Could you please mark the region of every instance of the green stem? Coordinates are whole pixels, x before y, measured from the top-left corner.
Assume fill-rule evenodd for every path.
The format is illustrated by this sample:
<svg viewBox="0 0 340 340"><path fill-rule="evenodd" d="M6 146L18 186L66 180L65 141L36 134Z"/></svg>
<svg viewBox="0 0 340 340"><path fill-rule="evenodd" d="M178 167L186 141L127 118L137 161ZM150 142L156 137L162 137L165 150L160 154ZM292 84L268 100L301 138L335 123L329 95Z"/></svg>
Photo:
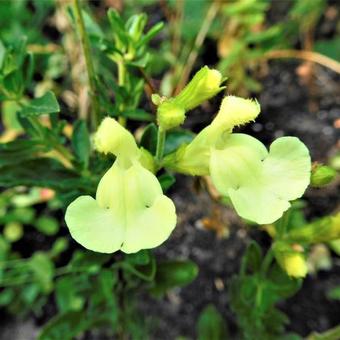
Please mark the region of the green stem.
<svg viewBox="0 0 340 340"><path fill-rule="evenodd" d="M86 31L84 22L81 10L80 1L78 0L73 0L75 10L76 22L77 28L79 33L85 59L86 67L88 76L92 109L91 121L92 129L96 131L99 121L100 115L100 111L98 99L98 95L96 83L96 78L90 49L90 45L88 36Z"/></svg>
<svg viewBox="0 0 340 340"><path fill-rule="evenodd" d="M158 165L159 167L160 165L163 157L164 149L165 145L166 131L159 127L158 132L157 142L156 153L155 158Z"/></svg>
<svg viewBox="0 0 340 340"><path fill-rule="evenodd" d="M287 227L288 225L290 214L290 209L283 214L283 215L275 225L277 234L276 238L279 239L283 238L285 236Z"/></svg>
<svg viewBox="0 0 340 340"><path fill-rule="evenodd" d="M126 70L123 59L122 59L117 62L118 72L118 85L121 87L123 87L125 83L126 74ZM123 126L125 127L126 125L126 118L122 116L121 115L118 119L119 123ZM124 108L124 104L121 104L119 108L120 112L123 112Z"/></svg>
<svg viewBox="0 0 340 340"><path fill-rule="evenodd" d="M267 252L265 257L262 263L261 270L262 277L266 275L273 260L274 256L273 250L271 247Z"/></svg>

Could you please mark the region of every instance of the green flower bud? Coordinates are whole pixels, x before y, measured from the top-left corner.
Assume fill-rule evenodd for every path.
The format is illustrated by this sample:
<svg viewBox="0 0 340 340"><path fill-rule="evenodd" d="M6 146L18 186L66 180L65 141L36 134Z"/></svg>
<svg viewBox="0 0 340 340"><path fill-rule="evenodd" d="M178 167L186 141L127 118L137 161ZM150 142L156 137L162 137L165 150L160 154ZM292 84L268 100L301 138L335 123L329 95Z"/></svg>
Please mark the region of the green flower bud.
<svg viewBox="0 0 340 340"><path fill-rule="evenodd" d="M225 87L220 87L222 80L222 76L220 72L206 66L199 70L188 84L180 93L175 99L176 103L182 106L187 110L193 109L201 104L205 101L213 97Z"/></svg>
<svg viewBox="0 0 340 340"><path fill-rule="evenodd" d="M299 251L293 249L291 245L281 242L276 242L273 247L275 258L282 269L286 272L288 276L296 278L302 278L306 276L308 272L307 262L306 261L303 253Z"/></svg>
<svg viewBox="0 0 340 340"><path fill-rule="evenodd" d="M324 186L328 184L333 181L337 174L336 170L330 167L325 165L317 164L316 166L312 168L311 179L311 185L314 187L319 187Z"/></svg>
<svg viewBox="0 0 340 340"><path fill-rule="evenodd" d="M288 233L287 237L290 241L310 244L315 243L326 242L340 238L340 213L334 214L336 215L324 217L318 220L304 226L300 228L293 229Z"/></svg>
<svg viewBox="0 0 340 340"><path fill-rule="evenodd" d="M183 124L185 117L185 112L199 106L200 104L214 96L225 87L220 87L222 80L222 75L216 70L211 70L206 66L197 72L193 78L188 84L176 97L167 99L155 94L152 95L152 100L154 104L158 106L157 117L158 124L163 130L167 130Z"/></svg>
<svg viewBox="0 0 340 340"><path fill-rule="evenodd" d="M159 106L157 112L157 121L159 126L164 130L168 130L183 124L185 117L185 112L184 108L176 104L176 103L173 99L169 99L162 102Z"/></svg>

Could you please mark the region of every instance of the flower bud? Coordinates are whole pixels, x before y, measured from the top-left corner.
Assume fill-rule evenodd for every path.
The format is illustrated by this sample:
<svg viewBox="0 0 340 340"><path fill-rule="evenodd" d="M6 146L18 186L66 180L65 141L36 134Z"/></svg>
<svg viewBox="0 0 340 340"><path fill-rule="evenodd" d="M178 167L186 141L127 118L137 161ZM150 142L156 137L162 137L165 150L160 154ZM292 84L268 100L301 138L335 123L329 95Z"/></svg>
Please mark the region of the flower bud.
<svg viewBox="0 0 340 340"><path fill-rule="evenodd" d="M308 271L307 265L306 261L301 253L288 253L282 255L282 260L281 264L282 268L286 271L289 276L297 278L301 278L305 277Z"/></svg>
<svg viewBox="0 0 340 340"><path fill-rule="evenodd" d="M170 99L162 102L159 106L157 112L157 121L159 126L164 130L168 130L183 124L185 117L185 112L184 108L178 105L174 100Z"/></svg>
<svg viewBox="0 0 340 340"><path fill-rule="evenodd" d="M211 98L221 91L225 87L220 87L222 80L222 76L220 72L214 69L210 69L206 66L199 70L185 88L175 98L176 103L184 107L185 110L189 110L196 107L205 101Z"/></svg>
<svg viewBox="0 0 340 340"><path fill-rule="evenodd" d="M273 246L275 258L282 269L286 272L288 276L296 278L302 278L306 276L308 271L307 263L302 252L295 250L294 251L294 247L286 243L280 242L276 242Z"/></svg>
<svg viewBox="0 0 340 340"><path fill-rule="evenodd" d="M312 168L311 181L311 185L314 187L321 187L326 185L330 183L336 177L337 173L334 169L330 167L325 165L317 164L316 166Z"/></svg>
<svg viewBox="0 0 340 340"><path fill-rule="evenodd" d="M340 238L340 213L337 213L336 215L324 217L302 227L291 230L288 234L287 237L290 241L310 244L315 243L326 242Z"/></svg>
<svg viewBox="0 0 340 340"><path fill-rule="evenodd" d="M124 154L129 158L133 157L137 155L139 151L134 138L132 134L118 123L115 119L108 117L103 120L94 136L94 142L96 150L105 154L110 153L116 155Z"/></svg>

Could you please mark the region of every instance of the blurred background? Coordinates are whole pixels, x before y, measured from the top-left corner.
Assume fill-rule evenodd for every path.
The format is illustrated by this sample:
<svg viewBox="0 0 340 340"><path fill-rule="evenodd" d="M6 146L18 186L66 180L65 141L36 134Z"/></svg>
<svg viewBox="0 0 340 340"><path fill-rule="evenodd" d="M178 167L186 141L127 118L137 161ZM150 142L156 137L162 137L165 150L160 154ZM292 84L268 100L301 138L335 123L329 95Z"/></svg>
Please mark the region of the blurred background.
<svg viewBox="0 0 340 340"><path fill-rule="evenodd" d="M340 171L340 3L336 0L287 0L283 1L255 0L224 1L200 0L101 0L103 1L80 1L85 11L84 20L96 57L95 68L104 84L114 90L115 68L100 53L103 39L110 39L112 32L106 13L109 8L115 8L124 20L135 14L147 13L146 30L163 21L165 25L150 42L147 53L134 62L144 83L131 85L130 92L140 93L140 118L155 111L149 97L154 92L169 96L178 93L196 71L205 65L216 68L227 78L225 93L189 114L184 126L196 133L209 123L218 109L222 95L229 94L257 98L262 112L257 121L241 129L269 145L275 138L285 135L297 136L309 147L313 161L326 164ZM91 282L91 270L105 272L106 258L85 253L69 236L63 217L64 206L71 196L57 194L48 184L31 185L11 180L7 171L3 170L0 154L0 339L34 339L42 328L59 313L67 312L68 324L62 323L52 339L67 339L80 332L82 339L111 339L110 335L91 326L83 332L72 329L84 315L78 314L87 306L91 293L105 290L104 280ZM254 239L266 249L271 239L265 230L246 226L233 211L217 202L209 184L177 175L177 185L168 191L178 208L179 224L171 238L154 252L159 259L181 258L194 260L200 268L199 276L188 286L170 291L161 299L154 299L143 293L130 317L137 338L143 338L141 329L151 328L154 339L196 338L196 325L203 308L212 302L227 322L230 333L236 334L236 320L230 308L226 287L232 275L238 271L241 257L249 240ZM65 123L62 128L66 139L71 135L74 117L87 118L90 108L85 64L78 36L70 18L72 2L64 0L1 0L0 5L0 66L9 45L18 57L20 48L25 48L35 58L30 81L26 89L26 97L38 97L50 89L57 95L61 109L60 115ZM297 294L278 306L290 319L287 330L306 336L313 331L324 331L340 323L340 242L334 242L330 245L318 244L313 246L308 259L310 274ZM340 207L339 179L323 189L309 189L296 208L296 218L306 222L338 211ZM18 109L16 102L1 99L0 143L6 143L23 136L23 129L15 114ZM106 301L105 310L112 314L116 306L109 294L90 298ZM74 270L70 276L63 276L70 260L75 268L87 268L82 274ZM128 124L133 129L142 129L146 124L142 118ZM115 109L111 107L112 97L107 100L107 111ZM36 172L43 178L47 174L31 169ZM146 322L141 316L153 316Z"/></svg>

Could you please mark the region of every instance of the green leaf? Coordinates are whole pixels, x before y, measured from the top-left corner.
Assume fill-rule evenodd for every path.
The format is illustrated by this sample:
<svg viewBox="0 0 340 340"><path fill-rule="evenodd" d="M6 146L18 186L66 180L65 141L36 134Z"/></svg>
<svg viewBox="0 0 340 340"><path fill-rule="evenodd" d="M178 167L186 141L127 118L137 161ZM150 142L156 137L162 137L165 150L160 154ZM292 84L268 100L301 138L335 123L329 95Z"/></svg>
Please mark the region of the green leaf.
<svg viewBox="0 0 340 340"><path fill-rule="evenodd" d="M141 146L149 151L154 155L156 153L157 139L157 127L154 123L150 123L144 130L141 140L140 145Z"/></svg>
<svg viewBox="0 0 340 340"><path fill-rule="evenodd" d="M120 50L124 47L128 46L129 40L128 34L125 30L124 23L119 14L117 10L110 8L107 14L108 16L109 22L111 26L112 32L114 35L115 41L117 46L116 47Z"/></svg>
<svg viewBox="0 0 340 340"><path fill-rule="evenodd" d="M125 255L125 259L130 263L134 265L147 265L150 261L150 252L147 250L142 250L138 252L131 254L127 254Z"/></svg>
<svg viewBox="0 0 340 340"><path fill-rule="evenodd" d="M136 14L131 16L127 21L125 25L125 28L133 41L135 43L139 41L143 33L143 31L147 21L147 15L144 13L140 14Z"/></svg>
<svg viewBox="0 0 340 340"><path fill-rule="evenodd" d="M244 270L246 269L250 269L251 271L255 273L259 271L261 266L262 260L262 251L259 245L254 241L252 241L249 245L244 255L242 262L245 266Z"/></svg>
<svg viewBox="0 0 340 340"><path fill-rule="evenodd" d="M226 323L221 315L213 305L208 305L202 312L199 317L197 333L198 333L198 340L225 340L229 339Z"/></svg>
<svg viewBox="0 0 340 340"><path fill-rule="evenodd" d="M134 109L130 110L127 110L122 112L122 116L132 120L143 121L151 121L155 119L155 116L141 109Z"/></svg>
<svg viewBox="0 0 340 340"><path fill-rule="evenodd" d="M139 43L138 41L138 46L142 46L145 45L153 38L163 29L164 25L164 23L162 22L160 22L156 24L140 39Z"/></svg>
<svg viewBox="0 0 340 340"><path fill-rule="evenodd" d="M316 187L322 187L327 185L333 181L335 179L337 175L337 171L331 167L330 166L318 164L318 165L312 168L311 179L311 186Z"/></svg>
<svg viewBox="0 0 340 340"><path fill-rule="evenodd" d="M327 296L329 299L336 300L340 300L340 286L333 288L327 292Z"/></svg>
<svg viewBox="0 0 340 340"><path fill-rule="evenodd" d="M47 187L57 190L66 191L68 192L76 189L82 192L93 192L95 191L94 187L95 183L91 183L91 179L80 178L77 174L65 168L58 162L52 159L46 158L36 158L38 159L21 162L15 165L11 165L0 167L0 186L5 187L9 187L21 185Z"/></svg>
<svg viewBox="0 0 340 340"><path fill-rule="evenodd" d="M31 257L29 264L30 268L34 274L34 275L42 290L47 293L51 291L53 287L53 278L55 269L53 263L45 253L41 252L37 252Z"/></svg>
<svg viewBox="0 0 340 340"><path fill-rule="evenodd" d="M38 338L40 340L61 340L59 339L69 340L73 339L76 335L80 334L85 331L91 327L92 320L87 320L86 315L84 309L83 311L70 311L56 316L51 319L43 328Z"/></svg>
<svg viewBox="0 0 340 340"><path fill-rule="evenodd" d="M166 173L158 177L158 179L161 185L163 192L165 192L176 182L176 178L173 175Z"/></svg>
<svg viewBox="0 0 340 340"><path fill-rule="evenodd" d="M58 310L62 313L70 311L77 311L81 310L85 302L83 298L78 294L77 289L77 283L72 276L67 276L59 278L56 284L56 289L55 293L57 306L58 306Z"/></svg>
<svg viewBox="0 0 340 340"><path fill-rule="evenodd" d="M91 148L90 137L88 129L84 120L79 120L74 124L74 128L72 136L72 146L79 161L83 165L85 169L88 167L90 155Z"/></svg>
<svg viewBox="0 0 340 340"><path fill-rule="evenodd" d="M278 265L274 265L271 269L268 275L270 282L270 289L277 294L281 299L290 297L293 295L301 288L302 282L301 280L290 278Z"/></svg>
<svg viewBox="0 0 340 340"><path fill-rule="evenodd" d="M337 240L330 241L329 244L330 248L339 256L340 256L340 239L335 239Z"/></svg>
<svg viewBox="0 0 340 340"><path fill-rule="evenodd" d="M3 233L5 238L10 242L15 242L21 239L24 233L22 224L17 222L10 222L4 226Z"/></svg>
<svg viewBox="0 0 340 340"><path fill-rule="evenodd" d="M16 140L8 143L0 144L0 167L17 164L25 160L37 158L38 153L45 152L49 149L46 146L37 141L31 140Z"/></svg>
<svg viewBox="0 0 340 340"><path fill-rule="evenodd" d="M86 30L87 34L90 36L101 38L105 37L100 27L92 17L84 10L82 10L82 15L84 19L84 23Z"/></svg>
<svg viewBox="0 0 340 340"><path fill-rule="evenodd" d="M41 216L43 217L38 218L35 223L34 225L37 230L46 235L47 235L51 236L56 234L59 230L59 224L57 220L55 218L46 216Z"/></svg>
<svg viewBox="0 0 340 340"><path fill-rule="evenodd" d="M53 244L51 249L50 249L49 253L52 258L54 258L58 256L62 253L67 250L69 246L69 242L68 238L65 237L61 237L57 239L56 240Z"/></svg>
<svg viewBox="0 0 340 340"><path fill-rule="evenodd" d="M43 114L48 114L55 113L60 111L60 108L56 98L53 92L49 91L42 96L38 98L33 99L29 104L24 107L21 113L24 116L39 116Z"/></svg>
<svg viewBox="0 0 340 340"><path fill-rule="evenodd" d="M101 266L108 262L111 258L110 255L102 254L93 252L85 251L76 251L73 255L73 256L69 264L70 267L76 269L76 270L80 268L85 269L90 273L97 272L100 270Z"/></svg>
<svg viewBox="0 0 340 340"><path fill-rule="evenodd" d="M335 38L327 40L319 40L315 42L314 49L315 51L325 55L335 60L340 61L340 37L336 36L335 37Z"/></svg>
<svg viewBox="0 0 340 340"><path fill-rule="evenodd" d="M182 129L177 129L171 131L167 133L165 146L164 153L166 155L178 149L181 145L190 143L193 139L195 136L195 134L189 131Z"/></svg>
<svg viewBox="0 0 340 340"><path fill-rule="evenodd" d="M188 260L186 261L172 261L162 262L157 265L157 269L154 286L150 290L151 293L157 297L161 297L168 290L177 287L181 287L187 285L193 281L197 277L198 273L198 267L193 261Z"/></svg>

